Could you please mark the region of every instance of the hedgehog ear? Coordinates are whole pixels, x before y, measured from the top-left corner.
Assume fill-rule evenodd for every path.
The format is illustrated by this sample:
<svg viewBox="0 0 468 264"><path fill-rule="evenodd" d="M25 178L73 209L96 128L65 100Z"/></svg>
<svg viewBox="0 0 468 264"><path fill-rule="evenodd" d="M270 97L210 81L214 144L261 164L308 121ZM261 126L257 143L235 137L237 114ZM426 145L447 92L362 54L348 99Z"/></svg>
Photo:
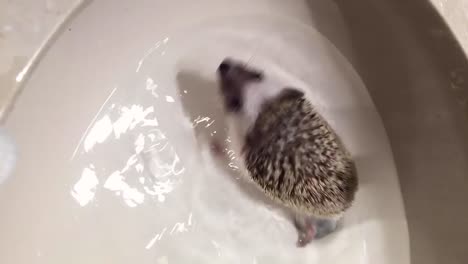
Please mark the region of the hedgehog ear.
<svg viewBox="0 0 468 264"><path fill-rule="evenodd" d="M283 91L281 93L281 97L283 98L292 99L296 99L300 98L304 96L304 92L296 88L290 87L284 87Z"/></svg>

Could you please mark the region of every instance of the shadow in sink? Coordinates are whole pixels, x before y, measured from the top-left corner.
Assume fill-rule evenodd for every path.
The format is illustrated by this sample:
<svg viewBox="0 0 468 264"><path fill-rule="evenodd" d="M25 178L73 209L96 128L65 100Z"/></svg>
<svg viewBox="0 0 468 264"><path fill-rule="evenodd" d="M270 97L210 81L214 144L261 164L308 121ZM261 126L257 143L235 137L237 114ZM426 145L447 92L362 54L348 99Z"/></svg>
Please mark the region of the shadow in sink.
<svg viewBox="0 0 468 264"><path fill-rule="evenodd" d="M468 182L466 178L468 171L468 139L468 63L465 55L444 22L428 1L356 1L336 0L343 15L351 37L355 59L353 63L364 81L382 118L391 143L403 193L409 225L412 263L418 264L447 263L466 263L467 259L466 254L468 230L466 223L468 216L464 202L468 200Z"/></svg>

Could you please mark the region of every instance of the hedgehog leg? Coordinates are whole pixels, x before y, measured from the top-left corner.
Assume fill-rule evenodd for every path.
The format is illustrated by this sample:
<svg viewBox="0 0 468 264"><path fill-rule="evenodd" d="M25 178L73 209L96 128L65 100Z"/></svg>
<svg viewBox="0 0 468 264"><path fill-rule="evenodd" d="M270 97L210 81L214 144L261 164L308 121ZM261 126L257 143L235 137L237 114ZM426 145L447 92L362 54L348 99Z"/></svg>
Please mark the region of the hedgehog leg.
<svg viewBox="0 0 468 264"><path fill-rule="evenodd" d="M316 235L316 225L314 220L312 217L301 215L296 215L294 218L294 224L298 232L298 239L296 245L299 247L304 247L314 239Z"/></svg>
<svg viewBox="0 0 468 264"><path fill-rule="evenodd" d="M309 227L309 229L300 233L296 244L299 247L304 247L308 244L314 239L315 235L315 228L313 225Z"/></svg>

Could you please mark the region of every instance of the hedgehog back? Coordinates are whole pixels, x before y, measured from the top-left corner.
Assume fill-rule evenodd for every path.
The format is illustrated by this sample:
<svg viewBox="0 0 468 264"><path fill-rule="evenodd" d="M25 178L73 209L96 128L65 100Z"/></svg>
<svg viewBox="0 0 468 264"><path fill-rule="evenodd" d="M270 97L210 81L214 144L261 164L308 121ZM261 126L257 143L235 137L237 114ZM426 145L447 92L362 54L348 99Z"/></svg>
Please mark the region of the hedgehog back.
<svg viewBox="0 0 468 264"><path fill-rule="evenodd" d="M243 151L245 155L245 163L250 176L268 196L297 211L320 217L331 217L339 215L351 206L358 183L355 166L350 156L336 134L329 125L315 110L310 102L305 98L304 93L292 88L286 88L281 94L265 103L262 108L255 123L247 134Z"/></svg>

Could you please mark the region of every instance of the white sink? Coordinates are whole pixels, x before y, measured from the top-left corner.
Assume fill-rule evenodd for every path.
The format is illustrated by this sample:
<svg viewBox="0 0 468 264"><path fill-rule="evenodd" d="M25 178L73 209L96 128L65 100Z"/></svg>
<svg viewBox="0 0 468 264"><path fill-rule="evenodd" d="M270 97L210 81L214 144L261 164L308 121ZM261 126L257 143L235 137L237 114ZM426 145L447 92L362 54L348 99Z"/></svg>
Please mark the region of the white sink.
<svg viewBox="0 0 468 264"><path fill-rule="evenodd" d="M359 61L346 17L334 3L326 1L237 0L165 1L146 0L137 2L102 0L83 5L63 28L30 77L7 119L6 128L14 138L18 149L18 160L14 174L0 185L0 234L0 263L364 263L410 263L409 237L398 177L384 126L368 91L376 91L376 87L366 87L353 66ZM225 137L225 127L217 98L214 71L226 55L242 59L294 85L308 88L315 104L340 135L356 159L361 185L355 205L345 216L342 227L335 233L304 248L296 248L294 227L273 207L263 203L239 184L232 164L216 164L206 147L210 137ZM386 109L381 96L377 96L379 110Z"/></svg>

